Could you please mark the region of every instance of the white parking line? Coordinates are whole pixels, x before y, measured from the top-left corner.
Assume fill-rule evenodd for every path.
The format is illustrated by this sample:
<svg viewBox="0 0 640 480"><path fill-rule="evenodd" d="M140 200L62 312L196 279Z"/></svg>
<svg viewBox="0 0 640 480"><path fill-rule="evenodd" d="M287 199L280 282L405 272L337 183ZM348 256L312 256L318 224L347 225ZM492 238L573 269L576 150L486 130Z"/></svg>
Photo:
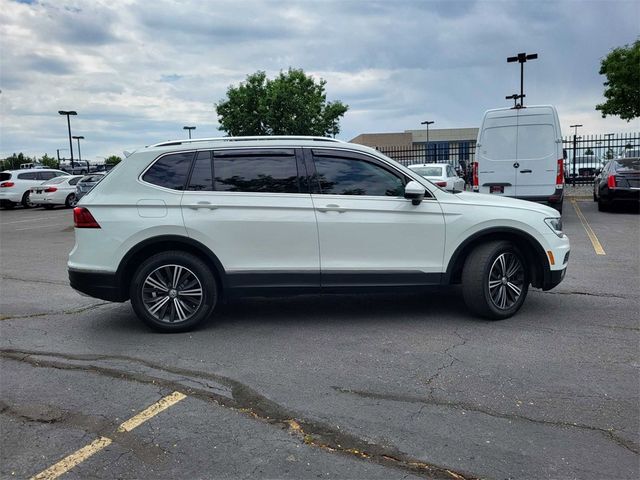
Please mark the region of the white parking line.
<svg viewBox="0 0 640 480"><path fill-rule="evenodd" d="M59 226L65 227L72 226L74 225L70 223L69 225L54 224L44 225L32 227L22 228L12 229L12 231L21 231L37 229L43 228L54 227L61 227Z"/></svg>
<svg viewBox="0 0 640 480"><path fill-rule="evenodd" d="M58 215L53 214L49 216L43 217L37 217L26 220L21 220L9 222L0 222L0 225L8 225L13 224L30 222L35 221L47 219L51 219L52 217L56 218L60 218L64 216L65 215L69 215L71 218L71 213L69 212L55 212L58 213L63 213L63 215L58 214Z"/></svg>

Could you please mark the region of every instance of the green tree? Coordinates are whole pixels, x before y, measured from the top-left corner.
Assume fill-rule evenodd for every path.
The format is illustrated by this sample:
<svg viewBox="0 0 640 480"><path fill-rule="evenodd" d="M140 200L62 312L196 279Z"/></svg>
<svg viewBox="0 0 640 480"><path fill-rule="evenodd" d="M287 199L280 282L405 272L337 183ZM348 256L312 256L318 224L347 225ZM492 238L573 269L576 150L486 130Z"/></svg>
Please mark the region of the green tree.
<svg viewBox="0 0 640 480"><path fill-rule="evenodd" d="M34 162L35 160L28 157L21 152L18 154L14 153L10 156L5 158L1 161L3 170L8 170L19 169L21 164Z"/></svg>
<svg viewBox="0 0 640 480"><path fill-rule="evenodd" d="M227 97L215 105L221 129L232 136L277 135L297 135L334 136L340 131L339 120L348 111L348 106L339 101L327 102L325 90L326 80L320 79L317 83L313 77L305 75L303 69L290 69L286 72L281 72L275 79L268 79L265 72L261 71L248 75L246 81L236 86L230 86L227 91Z"/></svg>
<svg viewBox="0 0 640 480"><path fill-rule="evenodd" d="M116 155L111 155L105 159L105 164L108 165L116 165L123 160L122 159L122 158Z"/></svg>
<svg viewBox="0 0 640 480"><path fill-rule="evenodd" d="M591 148L587 148L586 152L585 150L585 155L593 155L594 153L592 149Z"/></svg>
<svg viewBox="0 0 640 480"><path fill-rule="evenodd" d="M45 153L39 160L39 163L49 168L58 168L58 162L56 158L49 156Z"/></svg>
<svg viewBox="0 0 640 480"><path fill-rule="evenodd" d="M606 76L607 80L604 84L606 88L604 92L605 102L596 106L596 110L601 111L603 117L610 115L616 115L625 120L629 121L640 116L640 40L636 40L633 44L613 49L602 61L599 73Z"/></svg>

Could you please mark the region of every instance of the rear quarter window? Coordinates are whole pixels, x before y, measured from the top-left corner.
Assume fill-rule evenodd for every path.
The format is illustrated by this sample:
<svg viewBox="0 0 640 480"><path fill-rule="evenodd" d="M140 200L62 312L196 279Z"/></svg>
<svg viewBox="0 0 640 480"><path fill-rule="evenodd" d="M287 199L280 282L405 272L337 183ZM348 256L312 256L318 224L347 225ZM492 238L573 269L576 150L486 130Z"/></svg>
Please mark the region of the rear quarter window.
<svg viewBox="0 0 640 480"><path fill-rule="evenodd" d="M193 152L182 152L184 153L169 154L161 157L142 175L142 180L148 183L173 190L184 190L194 154Z"/></svg>
<svg viewBox="0 0 640 480"><path fill-rule="evenodd" d="M12 175L11 173L0 173L0 181L6 181L11 179Z"/></svg>

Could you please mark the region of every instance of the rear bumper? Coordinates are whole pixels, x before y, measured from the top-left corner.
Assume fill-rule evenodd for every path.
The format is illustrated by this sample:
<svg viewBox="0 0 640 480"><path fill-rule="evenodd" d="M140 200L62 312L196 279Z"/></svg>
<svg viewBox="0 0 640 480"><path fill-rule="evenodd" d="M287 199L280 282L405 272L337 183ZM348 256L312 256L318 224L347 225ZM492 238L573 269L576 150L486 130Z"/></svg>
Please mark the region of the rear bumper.
<svg viewBox="0 0 640 480"><path fill-rule="evenodd" d="M618 188L612 189L610 188L604 196L607 200L612 201L616 201L640 202L640 190L629 188Z"/></svg>
<svg viewBox="0 0 640 480"><path fill-rule="evenodd" d="M123 292L119 282L115 273L104 273L80 271L69 269L68 271L70 286L76 290L91 297L114 302L123 302L127 300L127 295Z"/></svg>
<svg viewBox="0 0 640 480"><path fill-rule="evenodd" d="M554 193L550 196L515 196L515 198L534 202L539 203L546 203L551 205L555 204L559 204L563 202L564 194L564 189L556 189Z"/></svg>

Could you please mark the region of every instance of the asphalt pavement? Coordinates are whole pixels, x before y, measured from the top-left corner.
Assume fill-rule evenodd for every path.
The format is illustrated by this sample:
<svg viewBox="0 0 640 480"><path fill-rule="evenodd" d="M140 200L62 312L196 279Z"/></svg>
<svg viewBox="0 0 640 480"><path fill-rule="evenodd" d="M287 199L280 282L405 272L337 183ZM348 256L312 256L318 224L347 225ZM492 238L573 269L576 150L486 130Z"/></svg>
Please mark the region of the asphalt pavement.
<svg viewBox="0 0 640 480"><path fill-rule="evenodd" d="M210 322L195 332L172 335L153 333L137 320L129 304L108 303L78 295L67 284L66 258L74 243L70 210L0 210L0 449L2 478L29 478L44 472L42 478L193 478L527 478L634 479L640 477L640 385L638 381L640 325L640 221L635 211L598 212L593 201L566 202L563 223L573 245L567 278L553 291L531 290L522 310L511 319L494 323L477 319L466 312L459 287L417 295L339 296L238 300L222 305ZM590 229L605 254L597 255Z"/></svg>

